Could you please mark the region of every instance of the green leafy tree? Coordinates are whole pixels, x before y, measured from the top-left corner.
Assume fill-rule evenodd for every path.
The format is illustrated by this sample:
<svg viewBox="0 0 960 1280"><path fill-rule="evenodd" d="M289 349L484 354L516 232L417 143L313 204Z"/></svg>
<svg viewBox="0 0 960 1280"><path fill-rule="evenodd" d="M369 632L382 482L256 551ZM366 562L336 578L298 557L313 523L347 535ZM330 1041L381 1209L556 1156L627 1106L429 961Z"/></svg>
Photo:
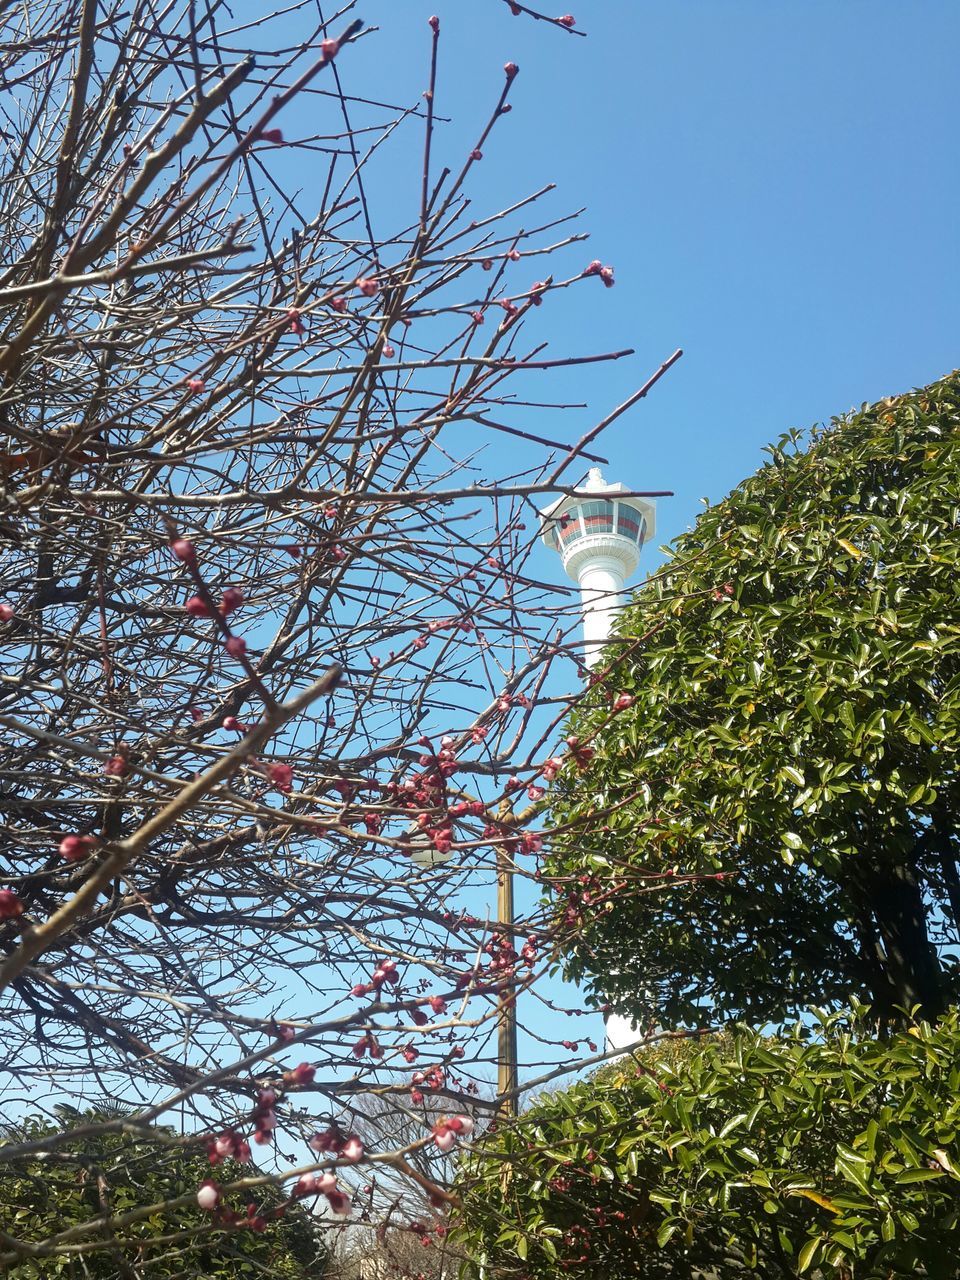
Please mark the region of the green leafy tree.
<svg viewBox="0 0 960 1280"><path fill-rule="evenodd" d="M934 1027L923 1022L890 1039L878 1039L864 1018L825 1014L814 1028L801 1024L779 1041L740 1027L733 1033L626 1059L570 1089L540 1100L511 1128L487 1138L460 1176L463 1204L457 1239L485 1264L488 1280L551 1280L559 1276L603 1276L612 1280L737 1280L754 1275L770 1280L886 1280L903 1277L955 1280L960 1273L960 1027L955 1011ZM504 1156L512 1175L503 1177Z"/></svg>
<svg viewBox="0 0 960 1280"><path fill-rule="evenodd" d="M9 1271L16 1280L45 1280L49 1277L75 1277L79 1280L132 1280L145 1274L153 1280L192 1276L234 1278L268 1276L273 1280L319 1280L327 1274L328 1250L322 1225L300 1204L288 1204L281 1190L270 1184L223 1196L223 1206L233 1205L233 1212L206 1213L197 1203L198 1187L209 1178L223 1185L257 1172L230 1160L213 1170L205 1153L183 1146L171 1129L157 1126L149 1138L132 1133L89 1129L108 1118L101 1112L80 1113L60 1107L64 1126L88 1131L51 1149L4 1159L0 1190L0 1240L8 1245L14 1237L29 1250ZM7 1148L29 1146L61 1128L33 1117L4 1133ZM57 1240L73 1227L81 1227L69 1244Z"/></svg>
<svg viewBox="0 0 960 1280"><path fill-rule="evenodd" d="M574 976L586 978L621 1011L670 1025L697 1023L706 1013L758 1022L813 1003L836 1008L856 993L887 1019L912 1006L935 1018L956 996L960 915L958 746L960 742L960 376L956 373L924 389L875 404L814 431L808 444L794 431L769 450L769 461L677 540L669 566L641 589L622 619L588 703L571 724L579 740L556 785L554 810L561 828L548 863L566 915Z"/></svg>

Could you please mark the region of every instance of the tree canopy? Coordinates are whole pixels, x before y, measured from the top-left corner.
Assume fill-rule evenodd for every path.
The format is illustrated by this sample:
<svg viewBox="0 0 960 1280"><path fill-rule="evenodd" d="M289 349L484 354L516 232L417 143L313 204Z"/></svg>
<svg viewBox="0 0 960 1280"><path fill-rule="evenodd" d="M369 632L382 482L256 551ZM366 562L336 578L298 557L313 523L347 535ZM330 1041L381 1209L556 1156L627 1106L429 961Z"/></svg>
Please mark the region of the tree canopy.
<svg viewBox="0 0 960 1280"><path fill-rule="evenodd" d="M693 530L678 539L667 567L644 586L623 614L587 703L573 716L577 768L563 768L555 788L554 817L569 833L554 840L548 865L568 927L572 971L623 1012L673 1025L712 1017L774 1018L813 1002L837 1007L853 992L889 1018L896 1008L918 1006L934 1017L956 996L960 903L957 753L960 725L960 377L957 372L926 388L869 406L813 431L808 443L796 430L780 438L759 471L702 514Z"/></svg>
<svg viewBox="0 0 960 1280"><path fill-rule="evenodd" d="M759 1275L769 1280L910 1276L952 1280L960 1274L960 1156L956 1147L960 1117L960 1025L955 1011L935 1027L919 1023L891 1039L878 1039L863 1012L823 1016L813 1027L801 1023L779 1041L745 1028L701 1041L667 1042L605 1068L594 1078L538 1101L512 1129L488 1136L460 1174L464 1206L457 1237L497 1280L535 1280L602 1275L613 1280L731 1280Z"/></svg>

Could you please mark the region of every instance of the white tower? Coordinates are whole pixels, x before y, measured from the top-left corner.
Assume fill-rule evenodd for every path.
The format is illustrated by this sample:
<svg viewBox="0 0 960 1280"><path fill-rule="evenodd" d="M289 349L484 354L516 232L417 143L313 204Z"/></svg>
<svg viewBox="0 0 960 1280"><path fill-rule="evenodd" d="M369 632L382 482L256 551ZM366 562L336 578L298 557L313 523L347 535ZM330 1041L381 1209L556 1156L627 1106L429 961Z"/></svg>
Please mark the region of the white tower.
<svg viewBox="0 0 960 1280"><path fill-rule="evenodd" d="M580 586L583 618L584 660L589 669L596 663L611 632L615 615L624 602L624 586L639 564L641 546L655 535L655 505L649 500L621 496L628 492L625 484L606 484L599 469L592 468L585 486L541 511L542 541L560 554L565 571ZM613 1014L604 1023L608 1050L621 1049L640 1038L640 1033L627 1019Z"/></svg>

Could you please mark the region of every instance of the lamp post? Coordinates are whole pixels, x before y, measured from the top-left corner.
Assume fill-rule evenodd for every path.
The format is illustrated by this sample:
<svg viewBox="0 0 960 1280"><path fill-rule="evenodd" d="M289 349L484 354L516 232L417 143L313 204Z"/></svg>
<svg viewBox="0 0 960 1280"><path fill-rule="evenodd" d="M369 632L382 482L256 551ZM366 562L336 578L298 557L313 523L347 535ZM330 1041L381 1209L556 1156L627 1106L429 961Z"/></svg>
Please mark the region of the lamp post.
<svg viewBox="0 0 960 1280"><path fill-rule="evenodd" d="M591 469L585 485L540 512L542 542L561 556L563 567L580 588L584 643L584 661L588 669L594 667L611 632L615 616L625 602L624 591L627 581L637 569L643 544L655 535L656 505L647 499L630 496L626 486L620 483L607 484L598 468ZM638 1039L638 1033L629 1020L614 1014L605 1020L605 1037L608 1050L618 1050Z"/></svg>

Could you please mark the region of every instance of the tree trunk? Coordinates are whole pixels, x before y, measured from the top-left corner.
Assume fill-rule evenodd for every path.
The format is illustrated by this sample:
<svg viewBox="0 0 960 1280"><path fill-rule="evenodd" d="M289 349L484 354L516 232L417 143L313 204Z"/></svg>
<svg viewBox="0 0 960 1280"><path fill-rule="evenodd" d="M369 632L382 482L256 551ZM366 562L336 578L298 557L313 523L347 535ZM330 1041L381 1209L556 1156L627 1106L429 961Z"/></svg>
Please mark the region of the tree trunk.
<svg viewBox="0 0 960 1280"><path fill-rule="evenodd" d="M926 915L921 889L913 868L905 865L894 865L871 872L865 883L870 908L884 949L889 989L876 993L882 1004L894 1005L877 1011L893 1020L902 1019L904 1013L898 1013L898 1008L908 1013L919 1005L919 1015L934 1022L943 1012L945 1001L942 974L935 950L928 939ZM890 1001L890 987L894 997Z"/></svg>

